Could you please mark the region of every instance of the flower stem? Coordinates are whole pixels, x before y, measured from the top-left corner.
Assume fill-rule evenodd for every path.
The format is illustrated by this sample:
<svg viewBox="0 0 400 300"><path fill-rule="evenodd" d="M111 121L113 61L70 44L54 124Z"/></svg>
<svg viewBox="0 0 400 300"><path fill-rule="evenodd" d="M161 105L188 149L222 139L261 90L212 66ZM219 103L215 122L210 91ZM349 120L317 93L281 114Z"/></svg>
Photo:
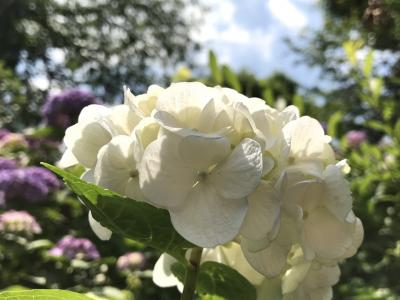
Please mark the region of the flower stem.
<svg viewBox="0 0 400 300"><path fill-rule="evenodd" d="M193 300L194 298L195 290L198 276L198 272L200 268L200 262L202 254L202 248L196 247L197 248L192 248L187 268L186 267L186 272L183 292L181 296L181 300Z"/></svg>

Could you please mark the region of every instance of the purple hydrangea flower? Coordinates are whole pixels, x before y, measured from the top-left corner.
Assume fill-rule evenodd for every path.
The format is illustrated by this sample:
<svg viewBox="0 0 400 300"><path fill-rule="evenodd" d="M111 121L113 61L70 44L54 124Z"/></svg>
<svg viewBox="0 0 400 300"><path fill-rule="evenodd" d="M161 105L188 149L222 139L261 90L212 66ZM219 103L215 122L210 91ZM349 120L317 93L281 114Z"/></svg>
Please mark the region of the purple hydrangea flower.
<svg viewBox="0 0 400 300"><path fill-rule="evenodd" d="M35 218L26 211L19 211L11 210L0 214L0 232L22 233L26 235L31 236L35 234L38 234L42 232L42 230L40 226L37 222Z"/></svg>
<svg viewBox="0 0 400 300"><path fill-rule="evenodd" d="M91 260L96 259L100 257L99 253L96 247L90 240L83 238L78 238L68 235L61 239L53 248L48 251L50 255L59 257L60 256L66 257L68 259L78 259Z"/></svg>
<svg viewBox="0 0 400 300"><path fill-rule="evenodd" d="M46 101L42 108L42 114L48 124L52 126L60 128L65 129L70 126L76 122L80 112L84 107L89 105L98 103L94 95L90 92L77 89L70 89L57 94L50 96Z"/></svg>
<svg viewBox="0 0 400 300"><path fill-rule="evenodd" d="M8 159L3 157L0 157L0 171L3 170L11 170L16 169L18 168L17 164L15 160Z"/></svg>
<svg viewBox="0 0 400 300"><path fill-rule="evenodd" d="M118 270L122 271L127 270L141 269L145 266L146 260L144 254L140 252L129 252L119 257L116 264Z"/></svg>
<svg viewBox="0 0 400 300"><path fill-rule="evenodd" d="M356 148L358 147L366 140L367 136L365 131L359 130L352 130L346 133L346 137L348 145L352 148Z"/></svg>
<svg viewBox="0 0 400 300"><path fill-rule="evenodd" d="M29 168L11 169L0 170L0 202L13 201L20 201L37 202L45 200L50 193L60 187L61 184L55 175L46 169L39 167L27 167Z"/></svg>

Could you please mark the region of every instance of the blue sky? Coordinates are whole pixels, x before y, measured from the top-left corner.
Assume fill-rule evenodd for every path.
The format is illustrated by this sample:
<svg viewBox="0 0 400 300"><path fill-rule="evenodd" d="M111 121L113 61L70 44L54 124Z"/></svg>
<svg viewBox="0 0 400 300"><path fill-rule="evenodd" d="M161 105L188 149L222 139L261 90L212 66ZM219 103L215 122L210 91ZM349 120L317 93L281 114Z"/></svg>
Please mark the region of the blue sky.
<svg viewBox="0 0 400 300"><path fill-rule="evenodd" d="M318 0L220 0L216 1L208 0L203 0L202 3L210 8L203 18L203 23L197 31L193 32L193 37L203 45L204 49L199 56L199 62L206 65L208 49L212 49L217 55L220 62L230 64L236 71L243 68L253 72L262 77L270 74L274 71L282 71L305 86L312 86L319 77L319 71L306 66L294 64L296 57L287 46L283 40L286 36L301 42L301 34L308 30L321 28L323 21L323 16Z"/></svg>

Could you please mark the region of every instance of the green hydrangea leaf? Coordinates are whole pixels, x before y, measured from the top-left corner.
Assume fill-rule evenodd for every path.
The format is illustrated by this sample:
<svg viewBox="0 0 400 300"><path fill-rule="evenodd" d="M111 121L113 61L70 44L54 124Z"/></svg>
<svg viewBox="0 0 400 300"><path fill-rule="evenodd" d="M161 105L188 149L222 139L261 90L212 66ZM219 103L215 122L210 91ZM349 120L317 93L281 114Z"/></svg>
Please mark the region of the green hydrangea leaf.
<svg viewBox="0 0 400 300"><path fill-rule="evenodd" d="M256 289L250 282L237 271L223 264L209 261L201 264L196 289L200 296L215 297L210 299L243 300L243 299L250 300L256 300ZM178 279L183 282L185 275L185 267L180 263L176 263L171 266L171 270Z"/></svg>
<svg viewBox="0 0 400 300"><path fill-rule="evenodd" d="M194 245L187 241L176 232L172 225L168 211L158 208L146 203L133 200L106 189L84 181L72 174L49 164L43 163L41 164L63 178L65 182L70 188L83 202L91 211L94 218L104 226L108 228L115 233L161 251L169 254L182 262L186 261L184 255L186 250Z"/></svg>

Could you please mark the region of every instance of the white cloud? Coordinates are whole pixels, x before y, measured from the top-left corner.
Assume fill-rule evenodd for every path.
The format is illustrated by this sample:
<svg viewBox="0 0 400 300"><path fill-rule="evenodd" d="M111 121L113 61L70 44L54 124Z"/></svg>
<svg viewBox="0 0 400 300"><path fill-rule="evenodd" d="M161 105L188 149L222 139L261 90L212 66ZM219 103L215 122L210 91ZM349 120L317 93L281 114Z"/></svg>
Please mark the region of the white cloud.
<svg viewBox="0 0 400 300"><path fill-rule="evenodd" d="M239 23L235 18L237 11L240 7L231 0L222 0L218 1L204 0L201 3L210 9L203 15L203 23L198 30L192 32L193 39L202 44L205 49L199 56L198 61L203 64L207 64L207 49L211 49L216 52L219 62L228 64L232 66L236 69L245 68L251 69L250 62L256 60L260 63L265 63L271 58L272 50L271 46L275 37L275 32L267 28L263 29L248 28ZM190 8L188 14L194 17L199 16L200 10L195 6Z"/></svg>
<svg viewBox="0 0 400 300"><path fill-rule="evenodd" d="M289 0L268 0L267 7L273 16L281 23L287 27L291 29L297 30L302 28L308 24L307 18L303 12L299 9Z"/></svg>
<svg viewBox="0 0 400 300"><path fill-rule="evenodd" d="M287 46L283 38L289 36L296 39L300 30L306 25L316 29L322 22L322 15L319 5L315 5L319 0L253 0L246 2L239 0L200 0L201 4L209 8L206 12L199 9L197 5L192 6L188 11L188 17L196 20L200 19L204 21L196 31L192 31L192 38L201 44L203 50L193 58L200 66L206 67L208 63L208 50L212 49L216 53L219 63L227 64L235 70L246 69L260 77L267 76L275 71L286 72L289 76L307 86L312 86L320 77L319 71L303 66L294 65L296 57Z"/></svg>

